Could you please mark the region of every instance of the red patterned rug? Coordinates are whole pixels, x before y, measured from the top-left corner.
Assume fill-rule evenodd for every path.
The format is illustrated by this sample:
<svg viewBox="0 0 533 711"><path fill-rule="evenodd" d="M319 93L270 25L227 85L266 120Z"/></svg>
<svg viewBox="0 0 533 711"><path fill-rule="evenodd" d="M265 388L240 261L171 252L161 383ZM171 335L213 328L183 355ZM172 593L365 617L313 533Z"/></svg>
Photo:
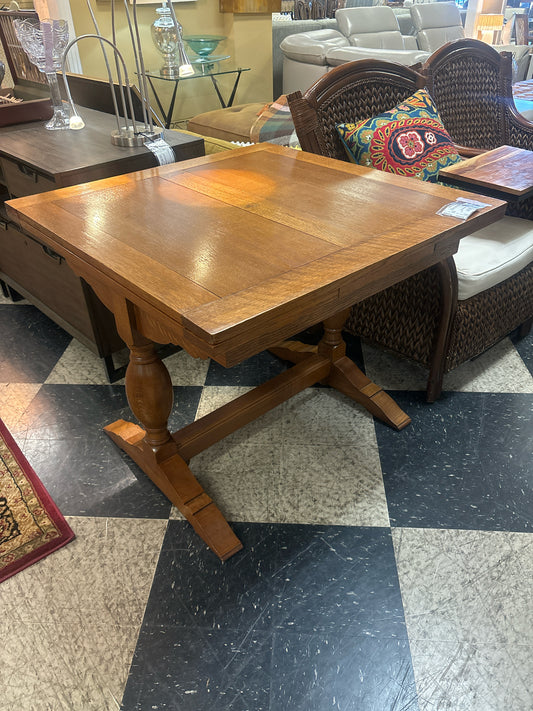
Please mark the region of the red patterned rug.
<svg viewBox="0 0 533 711"><path fill-rule="evenodd" d="M74 538L74 534L4 425L0 419L0 582L41 559L66 544Z"/></svg>

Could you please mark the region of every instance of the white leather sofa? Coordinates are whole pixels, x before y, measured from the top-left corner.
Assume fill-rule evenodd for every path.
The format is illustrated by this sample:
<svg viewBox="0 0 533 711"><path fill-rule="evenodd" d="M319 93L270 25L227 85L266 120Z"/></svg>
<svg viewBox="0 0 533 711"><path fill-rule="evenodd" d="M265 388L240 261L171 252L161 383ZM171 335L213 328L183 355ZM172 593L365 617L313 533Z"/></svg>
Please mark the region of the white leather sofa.
<svg viewBox="0 0 533 711"><path fill-rule="evenodd" d="M401 35L397 17L391 8L386 6L361 7L341 9L336 12L337 28L303 32L285 37L279 46L283 54L283 93L290 93L297 90L305 91L321 76L334 67L349 61L365 58L376 58L395 62L409 66L424 61L437 49L446 43L465 36L459 9L453 2L414 3L410 9L413 35ZM518 45L500 45L493 47L498 51L510 51L514 57L513 81L520 81L530 77L530 47Z"/></svg>
<svg viewBox="0 0 533 711"><path fill-rule="evenodd" d="M392 9L386 6L374 6L339 9L336 13L336 17L338 29L323 29L286 36L282 41L280 47L283 53L283 93L306 89L320 77L334 67L349 61L371 57L400 63L409 66L426 60L430 53L418 49L415 37L401 34L397 18Z"/></svg>

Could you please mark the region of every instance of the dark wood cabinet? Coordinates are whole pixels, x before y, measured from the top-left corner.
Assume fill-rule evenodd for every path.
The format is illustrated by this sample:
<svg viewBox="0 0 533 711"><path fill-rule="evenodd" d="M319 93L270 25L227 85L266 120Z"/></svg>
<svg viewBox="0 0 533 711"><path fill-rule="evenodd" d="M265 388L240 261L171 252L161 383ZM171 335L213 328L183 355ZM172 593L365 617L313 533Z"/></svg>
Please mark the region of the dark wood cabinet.
<svg viewBox="0 0 533 711"><path fill-rule="evenodd" d="M0 175L10 198L20 197L156 166L158 161L147 147L124 148L111 145L110 134L116 127L115 116L88 109L81 109L87 127L81 131L47 131L42 122L0 128ZM0 216L0 280L34 304L68 332L104 359L110 380L116 377L112 354L125 347L116 330L113 316L101 303L87 284L74 274L64 259L34 238L24 233L3 212ZM165 131L165 138L175 151L176 161L205 155L202 139L172 131Z"/></svg>

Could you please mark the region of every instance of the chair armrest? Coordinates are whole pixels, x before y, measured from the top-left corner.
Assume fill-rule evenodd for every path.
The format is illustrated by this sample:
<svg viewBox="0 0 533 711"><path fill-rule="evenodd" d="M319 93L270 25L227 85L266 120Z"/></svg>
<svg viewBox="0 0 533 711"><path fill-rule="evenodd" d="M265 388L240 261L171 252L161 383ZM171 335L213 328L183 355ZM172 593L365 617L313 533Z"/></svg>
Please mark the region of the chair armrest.
<svg viewBox="0 0 533 711"><path fill-rule="evenodd" d="M485 153L488 149L480 149L471 147L467 147L459 145L460 144L455 144L455 146L459 155L465 158L475 157L476 156Z"/></svg>

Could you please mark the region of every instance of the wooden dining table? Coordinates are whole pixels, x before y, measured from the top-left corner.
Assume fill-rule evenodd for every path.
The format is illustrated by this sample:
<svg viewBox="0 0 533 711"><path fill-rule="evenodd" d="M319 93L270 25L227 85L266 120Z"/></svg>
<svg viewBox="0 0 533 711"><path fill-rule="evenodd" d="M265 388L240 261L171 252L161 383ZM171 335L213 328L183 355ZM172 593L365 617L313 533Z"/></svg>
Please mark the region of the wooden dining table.
<svg viewBox="0 0 533 711"><path fill-rule="evenodd" d="M455 254L460 238L503 217L506 203L493 197L467 221L436 214L440 207L467 193L269 144L259 144L231 151L10 201L7 209L25 230L62 255L114 314L119 333L131 350L125 385L130 408L141 425L121 420L107 425L106 432L134 460L177 507L216 554L225 560L243 547L223 515L193 475L188 462L196 454L317 381L339 389L396 430L407 426L410 417L347 357L341 330L353 304ZM167 424L173 404L172 384L167 369L158 356L156 344L178 344L195 357L211 358L228 368L266 349L294 364L274 378L173 434ZM288 338L321 321L325 332L319 344L313 347Z"/></svg>

